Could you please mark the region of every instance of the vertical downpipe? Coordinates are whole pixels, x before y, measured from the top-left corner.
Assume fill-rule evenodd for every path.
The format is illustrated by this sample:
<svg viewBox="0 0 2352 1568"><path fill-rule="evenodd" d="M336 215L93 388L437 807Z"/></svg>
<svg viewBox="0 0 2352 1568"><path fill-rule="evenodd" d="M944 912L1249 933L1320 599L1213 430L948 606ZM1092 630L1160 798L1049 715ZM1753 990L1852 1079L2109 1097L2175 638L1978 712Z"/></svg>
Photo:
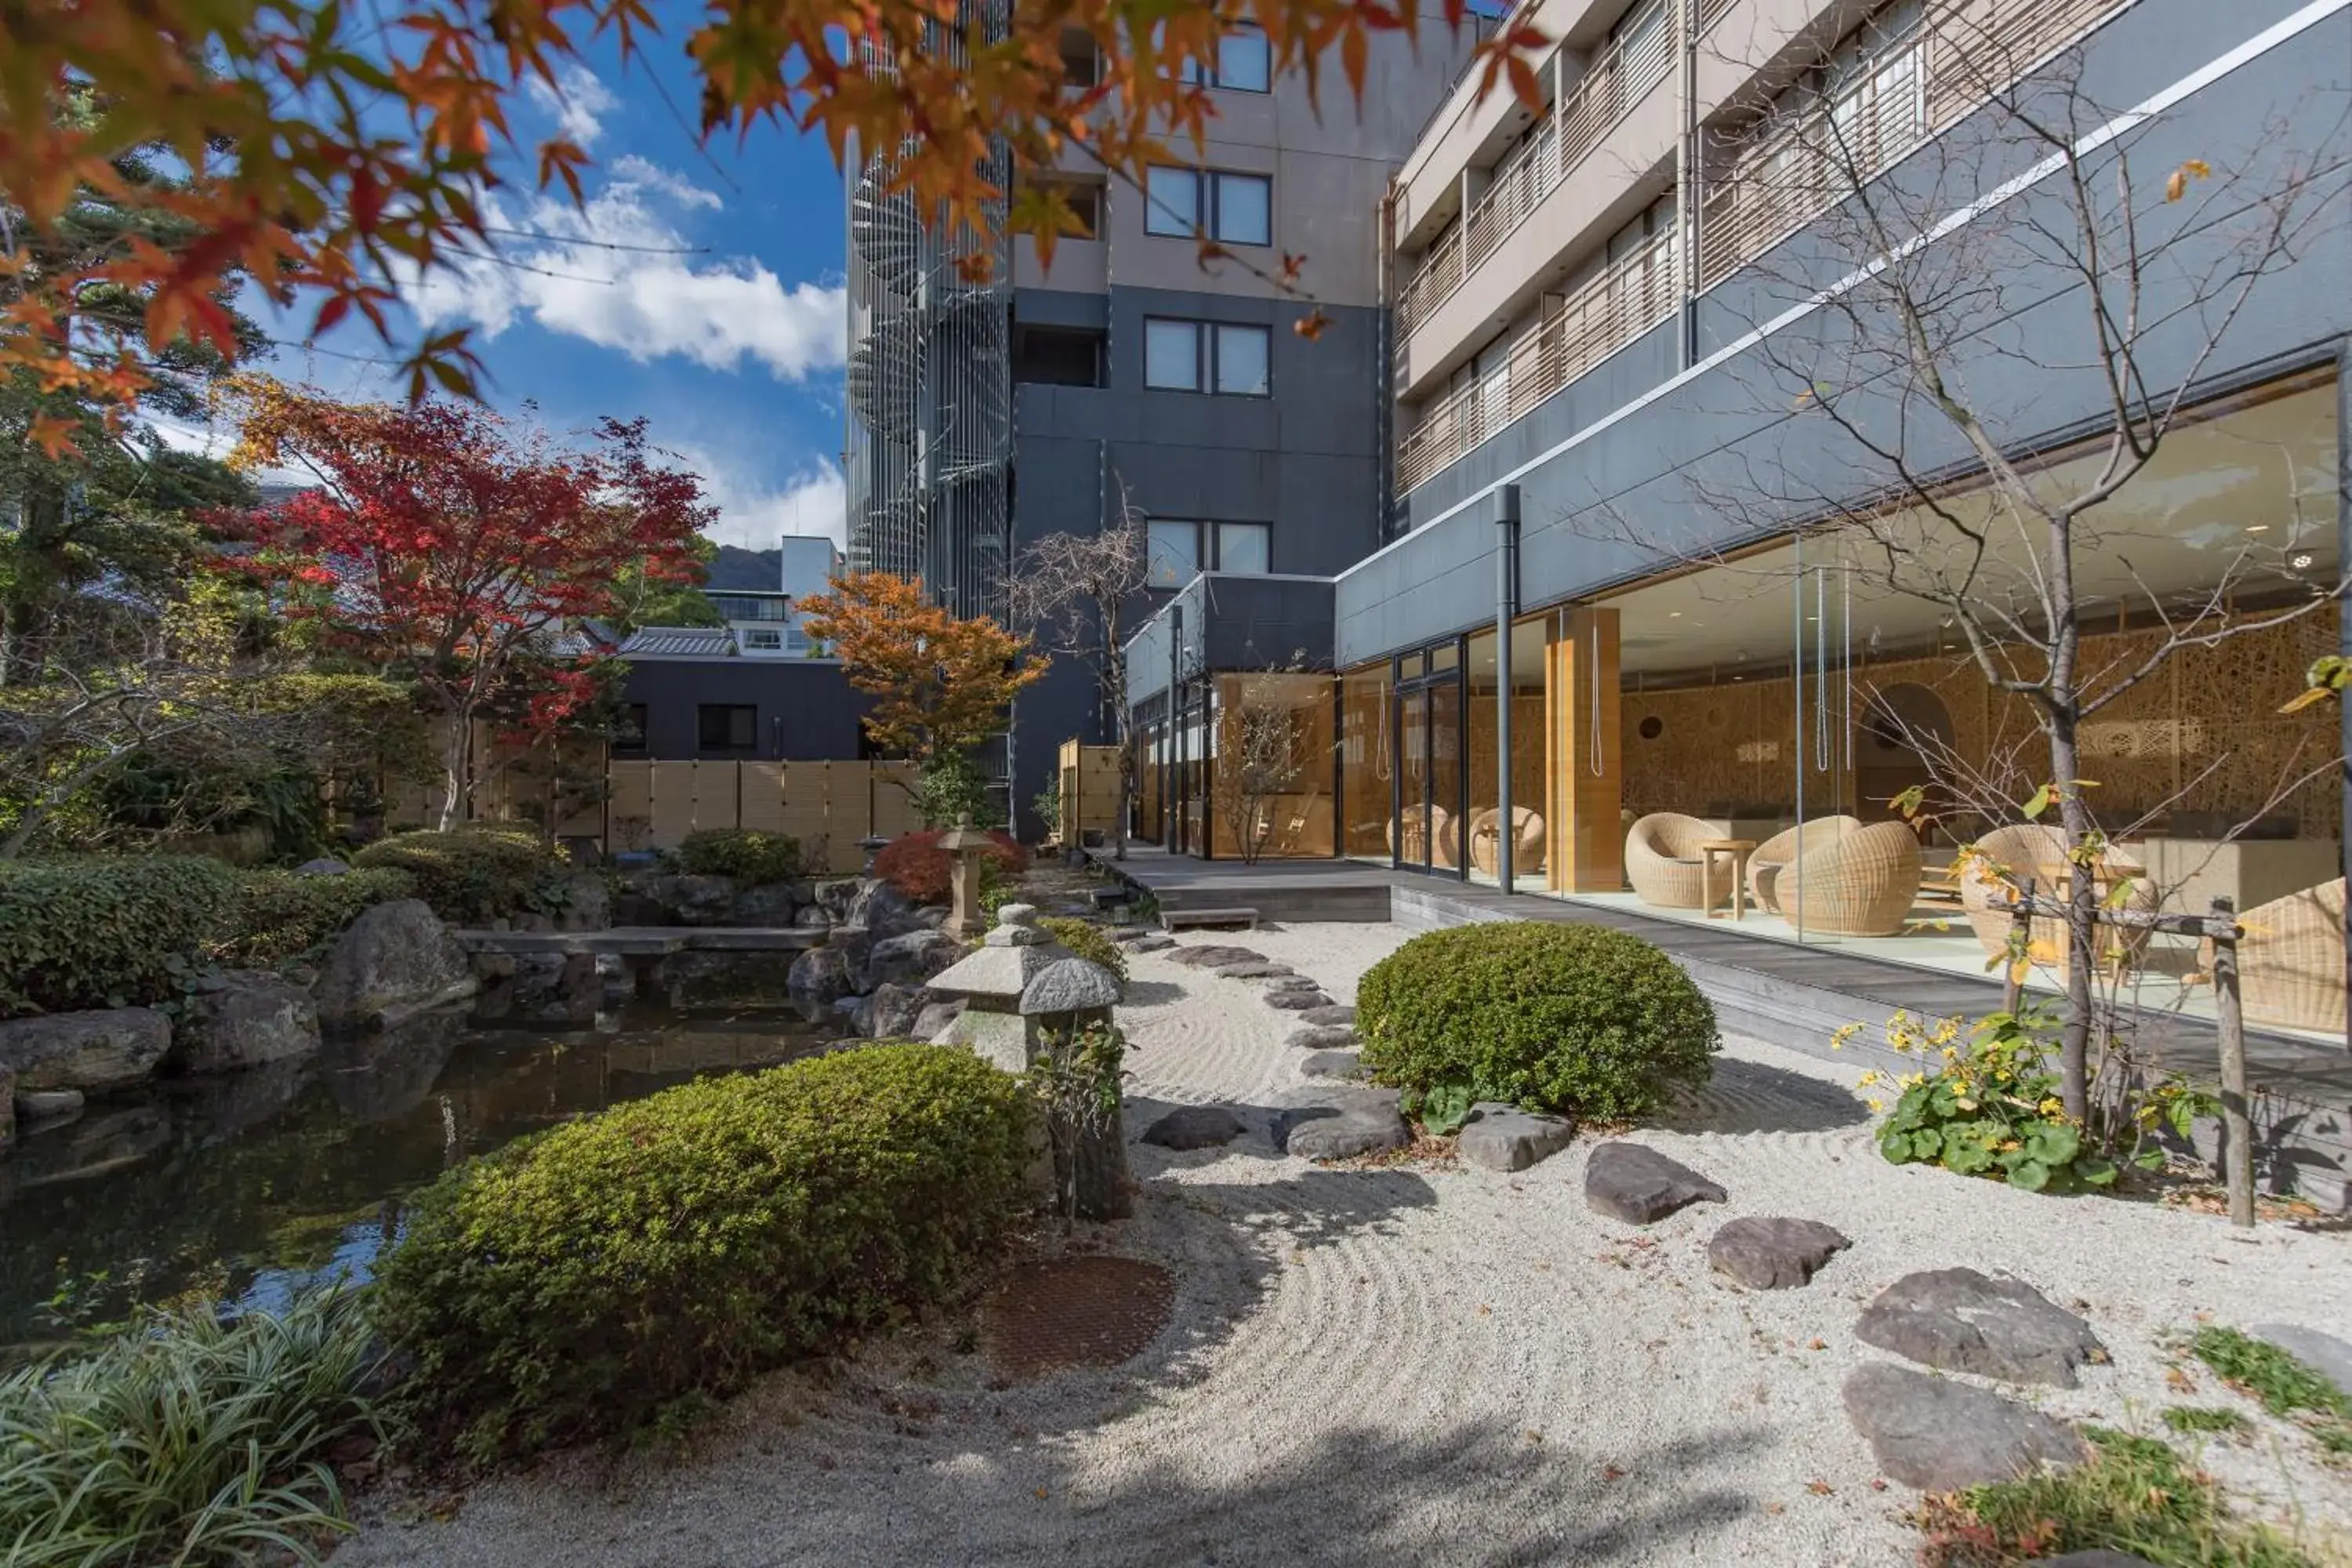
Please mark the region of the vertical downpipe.
<svg viewBox="0 0 2352 1568"><path fill-rule="evenodd" d="M1511 658L1513 623L1517 613L1518 540L1521 512L1521 490L1517 484L1503 484L1496 491L1496 554L1497 571L1496 625L1497 675L1496 711L1498 760L1497 786L1496 870L1499 891L1507 897L1515 891L1515 857L1516 837L1512 780L1513 748Z"/></svg>
<svg viewBox="0 0 2352 1568"><path fill-rule="evenodd" d="M1395 534L1394 444L1396 382L1395 326L1395 184L1392 179L1378 208L1377 275L1379 310L1376 314L1374 420L1375 488L1377 511L1375 547L1388 543Z"/></svg>
<svg viewBox="0 0 2352 1568"><path fill-rule="evenodd" d="M1696 325L1698 213L1696 163L1699 152L1696 0L1675 0L1682 132L1676 163L1676 281L1678 296L1680 368L1687 369L1697 363Z"/></svg>
<svg viewBox="0 0 2352 1568"><path fill-rule="evenodd" d="M1179 600L1171 604L1169 670L1170 758L1169 787L1163 792L1170 812L1166 839L1172 850L1181 840L1183 852L1190 853L1192 847L1184 830L1189 799L1181 793L1184 754L1184 710L1181 700L1181 654L1184 621L1182 603Z"/></svg>

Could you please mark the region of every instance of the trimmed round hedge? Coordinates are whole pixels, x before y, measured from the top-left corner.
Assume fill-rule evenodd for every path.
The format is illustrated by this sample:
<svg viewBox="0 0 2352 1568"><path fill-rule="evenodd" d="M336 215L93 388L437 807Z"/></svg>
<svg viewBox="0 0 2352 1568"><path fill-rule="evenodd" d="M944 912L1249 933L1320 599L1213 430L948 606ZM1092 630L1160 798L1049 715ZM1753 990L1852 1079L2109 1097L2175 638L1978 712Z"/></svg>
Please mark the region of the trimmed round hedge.
<svg viewBox="0 0 2352 1568"><path fill-rule="evenodd" d="M0 864L0 1019L27 1014L151 1004L172 993L174 974L200 964L206 945L231 918L238 888L237 873L217 861L200 857L81 857Z"/></svg>
<svg viewBox="0 0 2352 1568"><path fill-rule="evenodd" d="M1357 1005L1362 1059L1376 1079L1421 1095L1445 1084L1466 1087L1474 1097L1602 1121L1637 1119L1663 1106L1677 1088L1706 1083L1718 1040L1714 1009L1688 977L1657 947L1626 933L1589 924L1507 921L1463 926L1416 936L1370 970L1360 983Z"/></svg>
<svg viewBox="0 0 2352 1568"><path fill-rule="evenodd" d="M529 910L571 868L562 851L533 830L494 824L466 824L447 831L418 830L394 835L362 848L350 860L356 869L394 868L410 876L415 892L444 921L461 926L480 925Z"/></svg>
<svg viewBox="0 0 2352 1568"><path fill-rule="evenodd" d="M731 1392L761 1370L816 1351L952 1290L1025 1206L1034 1109L1018 1080L961 1049L898 1043L859 1047L751 1075L701 1079L556 1129L456 1168L415 1199L404 1237L378 1270L378 1322L388 1342L414 1363L399 1401L426 1436L480 1466L592 1436L645 1429L683 1401Z"/></svg>

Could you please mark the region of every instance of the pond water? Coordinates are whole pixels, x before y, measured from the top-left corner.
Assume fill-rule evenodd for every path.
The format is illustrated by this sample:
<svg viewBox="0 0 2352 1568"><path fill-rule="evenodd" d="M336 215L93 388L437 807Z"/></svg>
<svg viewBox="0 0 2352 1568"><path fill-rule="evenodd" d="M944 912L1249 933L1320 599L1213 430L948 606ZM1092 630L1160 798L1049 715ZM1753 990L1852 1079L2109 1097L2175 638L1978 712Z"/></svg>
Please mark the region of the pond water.
<svg viewBox="0 0 2352 1568"><path fill-rule="evenodd" d="M26 1130L0 1159L0 1361L61 1341L74 1326L118 1321L137 1306L194 1290L247 1305L268 1305L310 1280L345 1272L359 1278L397 1226L402 1197L460 1161L563 1121L702 1076L758 1068L820 1051L825 1036L789 1013L689 1017L653 1008L623 1014L611 1032L474 1029L458 1015L420 1018L397 1032L330 1045L316 1056L214 1079L159 1082L137 1098L93 1101L76 1121Z"/></svg>

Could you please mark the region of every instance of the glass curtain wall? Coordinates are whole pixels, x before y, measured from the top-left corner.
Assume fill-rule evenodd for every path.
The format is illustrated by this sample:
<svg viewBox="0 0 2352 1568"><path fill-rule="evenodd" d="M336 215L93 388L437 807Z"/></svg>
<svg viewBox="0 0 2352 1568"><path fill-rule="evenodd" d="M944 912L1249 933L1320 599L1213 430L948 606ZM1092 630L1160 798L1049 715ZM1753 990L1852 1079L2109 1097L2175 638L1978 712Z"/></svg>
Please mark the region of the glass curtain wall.
<svg viewBox="0 0 2352 1568"><path fill-rule="evenodd" d="M1213 857L1254 861L1268 858L1329 858L1334 854L1334 679L1328 674L1278 672L1227 673L1217 676L1216 769L1212 786Z"/></svg>
<svg viewBox="0 0 2352 1568"><path fill-rule="evenodd" d="M1340 814L1343 826L1342 852L1349 858L1388 864L1393 859L1393 819L1400 773L1391 709L1394 684L1391 660L1349 671L1341 679L1340 750Z"/></svg>

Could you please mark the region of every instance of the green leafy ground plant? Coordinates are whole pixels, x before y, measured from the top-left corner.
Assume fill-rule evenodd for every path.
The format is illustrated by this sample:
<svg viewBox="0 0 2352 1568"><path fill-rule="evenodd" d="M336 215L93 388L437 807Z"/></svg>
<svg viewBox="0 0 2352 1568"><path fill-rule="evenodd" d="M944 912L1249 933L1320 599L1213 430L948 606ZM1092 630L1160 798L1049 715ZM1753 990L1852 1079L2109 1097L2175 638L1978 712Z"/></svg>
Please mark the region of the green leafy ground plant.
<svg viewBox="0 0 2352 1568"><path fill-rule="evenodd" d="M150 1004L173 994L178 976L201 961L205 949L228 921L236 897L237 875L218 861L194 857L89 857L0 864L0 1016Z"/></svg>
<svg viewBox="0 0 2352 1568"><path fill-rule="evenodd" d="M351 1437L380 1435L365 1390L377 1367L369 1326L357 1293L340 1290L301 1298L281 1313L252 1312L225 1322L210 1302L158 1313L89 1353L71 1354L20 1369L0 1379L0 1560L14 1568L135 1568L165 1563L207 1568L269 1562L317 1563L348 1523L328 1453Z"/></svg>
<svg viewBox="0 0 2352 1568"><path fill-rule="evenodd" d="M1093 962L1112 973L1123 985L1128 978L1127 956L1123 949L1101 929L1082 918L1049 915L1039 920L1039 925L1076 956Z"/></svg>
<svg viewBox="0 0 2352 1568"><path fill-rule="evenodd" d="M731 877L746 886L762 886L791 881L803 873L803 864L800 841L788 835L754 829L699 829L686 836L674 853L679 868L689 874Z"/></svg>

